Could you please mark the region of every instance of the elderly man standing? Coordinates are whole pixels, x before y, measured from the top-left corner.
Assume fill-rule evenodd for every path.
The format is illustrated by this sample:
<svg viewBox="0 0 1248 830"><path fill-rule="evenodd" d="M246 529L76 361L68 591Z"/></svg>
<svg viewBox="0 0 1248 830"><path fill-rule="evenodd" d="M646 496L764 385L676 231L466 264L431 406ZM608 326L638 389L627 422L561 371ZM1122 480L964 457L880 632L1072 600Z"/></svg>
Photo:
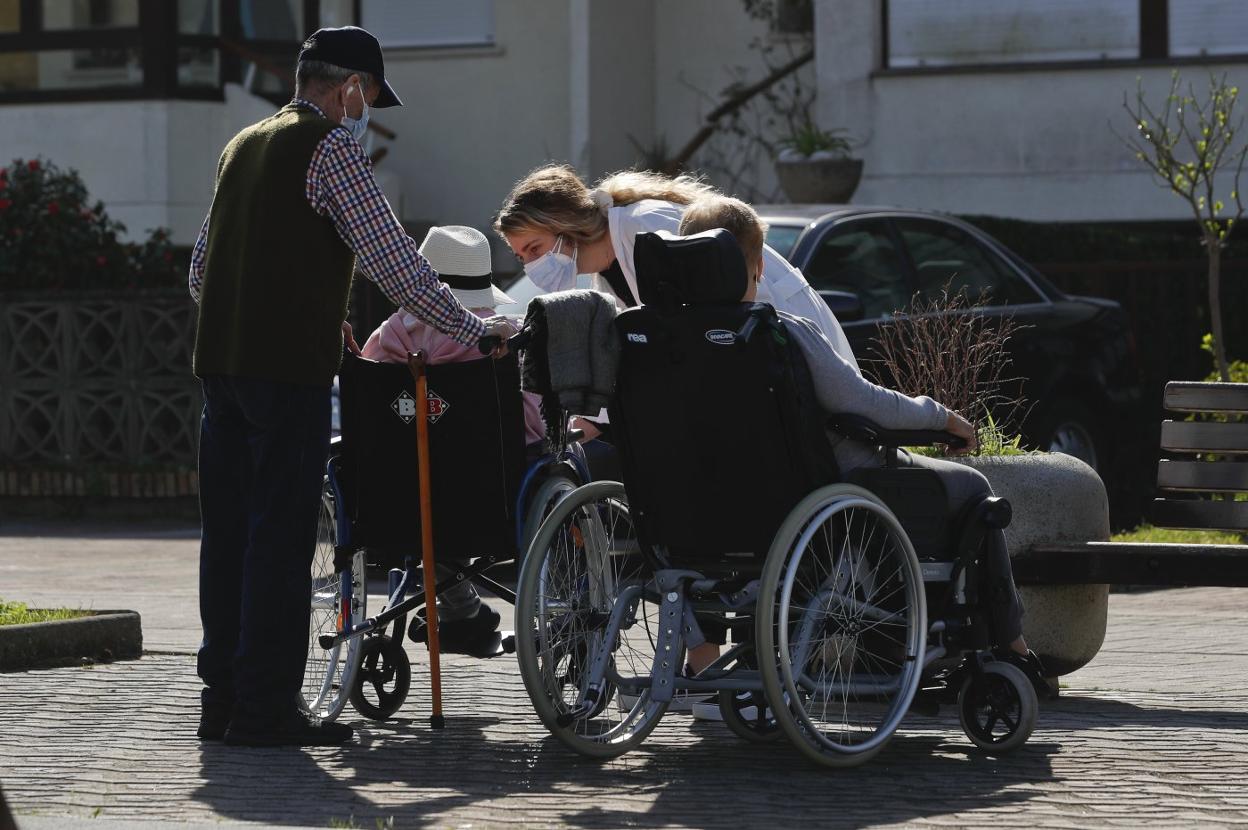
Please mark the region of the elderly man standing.
<svg viewBox="0 0 1248 830"><path fill-rule="evenodd" d="M200 308L193 366L205 393L199 462L201 498L200 612L204 634L198 657L198 673L204 683L199 738L247 746L331 745L349 742L353 731L346 725L320 721L299 706L310 615L310 566L316 542L317 514L330 434L330 390L345 341L358 351L345 320L352 274L357 267L402 308L463 344L472 344L490 331L480 318L464 309L419 252L390 210L361 145L370 109L402 105L386 80L378 40L361 28L320 29L306 41L298 59L295 98L273 116L243 130L227 145L218 163L214 201L194 248L189 287Z"/></svg>

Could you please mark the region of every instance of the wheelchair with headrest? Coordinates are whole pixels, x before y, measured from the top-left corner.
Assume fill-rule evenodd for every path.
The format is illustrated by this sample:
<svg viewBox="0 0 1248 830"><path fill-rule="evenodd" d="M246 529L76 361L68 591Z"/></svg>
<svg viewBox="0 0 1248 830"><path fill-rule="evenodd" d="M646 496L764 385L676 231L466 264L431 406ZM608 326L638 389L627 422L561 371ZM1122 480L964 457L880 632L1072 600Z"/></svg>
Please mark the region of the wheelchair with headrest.
<svg viewBox="0 0 1248 830"><path fill-rule="evenodd" d="M524 551L544 515L566 494L589 479L584 457L557 406L542 404L547 423L546 453L535 460L527 460L517 355L426 367L426 402L419 402L415 377L406 364L374 362L346 352L340 372L341 436L332 442L320 512L317 547L312 566L311 619L302 698L306 708L325 719L337 718L348 700L365 717L384 720L400 708L410 688L410 665L402 642L410 614L422 614L424 605L419 484L416 419L426 417L433 545L440 575L435 577L437 594L466 580L513 604L515 595L495 578L499 566L514 566L518 551ZM387 571L386 603L379 614L367 616L368 571ZM500 633L490 654L512 652L514 640Z"/></svg>
<svg viewBox="0 0 1248 830"><path fill-rule="evenodd" d="M721 229L685 238L640 234L634 247L643 304L616 318L621 360L609 415L620 454L624 482L595 481L572 492L547 516L525 556L516 602L517 657L527 691L544 726L571 748L587 756L614 757L640 744L659 721L677 689L714 694L729 729L748 740L768 741L784 734L815 762L835 767L861 763L881 751L920 694L924 705L956 702L966 733L978 747L1000 754L1027 741L1038 709L1035 691L1018 667L991 658L987 613L980 600L980 557L986 532L1009 524L1009 504L991 496L950 520L941 479L931 470L886 465L848 482L840 475L802 353L770 305L741 303L747 280L744 260L732 235ZM944 432L887 432L864 420L842 417L830 423L844 435L884 447L955 442ZM709 667L693 676L683 675L685 650L701 644L708 620L731 631L732 646Z"/></svg>

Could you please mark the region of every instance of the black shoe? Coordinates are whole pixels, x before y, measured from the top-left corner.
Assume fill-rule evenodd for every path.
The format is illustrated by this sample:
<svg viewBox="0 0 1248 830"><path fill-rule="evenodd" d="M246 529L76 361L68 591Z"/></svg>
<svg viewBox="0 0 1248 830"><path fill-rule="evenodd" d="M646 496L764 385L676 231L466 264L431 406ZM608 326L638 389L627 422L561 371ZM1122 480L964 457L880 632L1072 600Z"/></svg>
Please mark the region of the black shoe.
<svg viewBox="0 0 1248 830"><path fill-rule="evenodd" d="M206 702L202 704L200 721L196 734L201 740L214 741L222 740L230 723L233 705L219 702Z"/></svg>
<svg viewBox="0 0 1248 830"><path fill-rule="evenodd" d="M303 711L296 709L276 717L264 717L236 712L224 736L225 744L235 746L268 747L291 746L337 746L350 742L354 734L353 729L347 725L325 720Z"/></svg>
<svg viewBox="0 0 1248 830"><path fill-rule="evenodd" d="M999 661L1011 663L1022 671L1031 683L1036 692L1037 696L1040 700L1056 700L1059 696L1055 680L1052 685L1047 678L1043 664L1039 657L1030 649L1025 656L1009 648L993 650L994 657Z"/></svg>
<svg viewBox="0 0 1248 830"><path fill-rule="evenodd" d="M499 613L482 602L473 616L449 621L439 620L439 644L441 652L463 654L483 658L493 657L503 653L500 634L497 630L502 618ZM422 608L409 624L409 638L418 643L427 643L427 624Z"/></svg>

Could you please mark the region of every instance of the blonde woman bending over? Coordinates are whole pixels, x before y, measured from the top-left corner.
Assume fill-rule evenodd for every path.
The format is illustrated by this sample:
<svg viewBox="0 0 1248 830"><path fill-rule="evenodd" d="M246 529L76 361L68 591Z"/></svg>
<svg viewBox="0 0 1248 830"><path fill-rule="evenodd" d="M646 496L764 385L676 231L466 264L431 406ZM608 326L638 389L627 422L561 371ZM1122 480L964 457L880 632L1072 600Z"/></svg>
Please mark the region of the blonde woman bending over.
<svg viewBox="0 0 1248 830"><path fill-rule="evenodd" d="M624 170L605 177L592 190L568 165L547 165L536 169L516 183L500 209L493 226L523 263L526 275L543 291L552 292L574 288L577 274L596 274L596 288L614 295L625 306L638 305L637 277L634 262L634 241L636 234L661 230L677 232L685 206L703 197L718 194L713 187L685 175L673 178L651 173ZM840 325L822 298L810 287L803 275L772 248L764 247L764 273L758 289L758 300L785 312L812 321L844 359L857 370L856 359Z"/></svg>

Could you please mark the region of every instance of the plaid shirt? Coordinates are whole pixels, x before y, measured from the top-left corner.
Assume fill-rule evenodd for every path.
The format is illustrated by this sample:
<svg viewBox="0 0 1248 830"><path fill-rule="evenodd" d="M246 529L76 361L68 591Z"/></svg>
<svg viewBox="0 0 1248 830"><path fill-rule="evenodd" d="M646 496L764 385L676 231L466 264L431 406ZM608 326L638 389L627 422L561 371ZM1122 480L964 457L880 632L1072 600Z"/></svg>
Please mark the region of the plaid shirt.
<svg viewBox="0 0 1248 830"><path fill-rule="evenodd" d="M373 174L371 162L360 145L344 127L331 130L314 151L306 176L305 196L315 212L330 219L341 238L357 255L357 268L376 283L383 293L399 306L463 344L474 345L488 331L480 318L463 308L418 249L417 242L407 235L392 211ZM205 219L193 250L189 276L189 291L197 303L203 281L209 219ZM310 102L298 98L292 102L324 116L324 112Z"/></svg>

